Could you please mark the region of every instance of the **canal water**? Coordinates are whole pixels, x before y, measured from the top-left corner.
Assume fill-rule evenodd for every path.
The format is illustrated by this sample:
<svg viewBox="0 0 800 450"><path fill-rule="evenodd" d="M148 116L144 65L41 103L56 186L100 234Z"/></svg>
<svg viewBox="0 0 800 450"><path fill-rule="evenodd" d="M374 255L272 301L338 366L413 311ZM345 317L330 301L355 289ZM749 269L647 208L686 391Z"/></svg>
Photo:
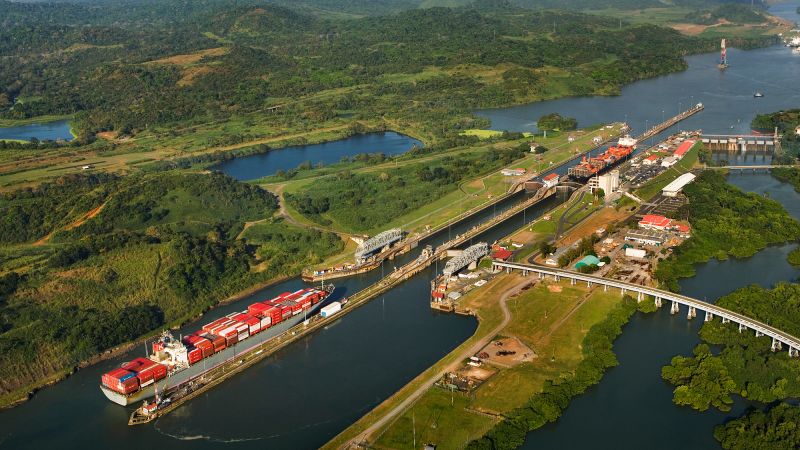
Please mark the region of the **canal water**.
<svg viewBox="0 0 800 450"><path fill-rule="evenodd" d="M64 140L69 141L74 138L70 131L70 126L68 120L60 120L51 122L30 124L11 127L0 127L0 140L18 140L29 141L33 138L43 141L48 140Z"/></svg>
<svg viewBox="0 0 800 450"><path fill-rule="evenodd" d="M428 305L430 281L442 266L434 266L377 299L272 356L154 423L134 428L125 425L130 410L107 402L98 389L99 375L125 360L144 353L144 348L81 371L66 380L41 391L28 404L0 413L0 448L175 448L260 448L283 449L314 448L322 445L471 335L477 325L473 319L432 312ZM684 316L671 316L663 310L657 314L635 316L615 345L622 365L611 370L599 385L574 401L559 422L529 435L527 448L634 448L644 446L660 448L715 448L711 428L725 419L724 414L698 413L671 404L671 389L660 380L660 369L676 354L688 354L697 342L698 320L689 323ZM747 124L756 113L800 105L794 83L800 59L780 46L756 51L730 51L731 69L720 75L714 54L689 57L689 71L637 83L623 90L621 97L569 99L489 112L497 129L527 130L540 114L555 111L578 118L583 125L611 120L628 120L636 131L661 119L661 109L668 116L691 103L703 102L708 108L679 128L702 128L709 132L747 131ZM698 276L681 284L687 294L714 301L719 295L751 282L772 283L781 279L792 280L799 274L782 257L792 246L770 248L749 259L714 262L698 267ZM733 175L731 180L746 189L766 192L786 205L800 205L800 196L767 175ZM334 299L354 293L415 256L414 252L384 264L382 269L350 279L338 280ZM533 219L562 200L554 197L478 237L490 243ZM202 323L243 308L248 304L303 285L296 279L260 291L248 298L207 313ZM520 200L521 194L465 224L445 230L424 243L438 244ZM753 90L764 91L764 99L752 99ZM263 174L275 173L281 166L269 166ZM388 150L365 148L356 153ZM180 332L194 330L199 324L192 324ZM306 160L317 161L305 155L293 167ZM729 273L744 274L731 279Z"/></svg>
<svg viewBox="0 0 800 450"><path fill-rule="evenodd" d="M222 162L211 167L211 169L220 171L238 180L250 180L274 174L278 171L294 169L304 163L309 162L313 165L320 163L326 164L337 163L343 158L365 153L383 153L387 155L394 155L406 152L415 146L422 147L422 143L416 139L391 131L356 135L346 139L310 145L292 146L275 150L271 150L265 153L239 157Z"/></svg>

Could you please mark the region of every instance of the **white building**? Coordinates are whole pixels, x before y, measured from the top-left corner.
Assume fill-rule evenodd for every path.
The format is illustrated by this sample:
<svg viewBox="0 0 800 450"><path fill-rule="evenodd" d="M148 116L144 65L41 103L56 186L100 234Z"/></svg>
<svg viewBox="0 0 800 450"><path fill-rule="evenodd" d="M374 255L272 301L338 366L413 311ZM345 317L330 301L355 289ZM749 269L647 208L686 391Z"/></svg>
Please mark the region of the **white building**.
<svg viewBox="0 0 800 450"><path fill-rule="evenodd" d="M661 163L661 166L667 168L672 166L677 163L678 158L674 156L671 156L664 158Z"/></svg>
<svg viewBox="0 0 800 450"><path fill-rule="evenodd" d="M559 175L555 173L551 173L543 178L543 184L546 189L548 189L556 186L559 182Z"/></svg>
<svg viewBox="0 0 800 450"><path fill-rule="evenodd" d="M610 195L618 189L620 184L620 174L618 170L613 170L607 173L590 179L588 184L591 192L593 192L598 189L602 189L606 196Z"/></svg>
<svg viewBox="0 0 800 450"><path fill-rule="evenodd" d="M654 165L657 163L659 158L658 155L651 155L641 161L643 165Z"/></svg>
<svg viewBox="0 0 800 450"><path fill-rule="evenodd" d="M632 231L626 234L625 239L626 241L633 242L644 245L659 246L666 242L666 233L654 230L638 230L636 231Z"/></svg>
<svg viewBox="0 0 800 450"><path fill-rule="evenodd" d="M520 168L510 169L506 168L508 169L503 169L501 170L501 174L505 176L520 176L525 175L526 171L524 168Z"/></svg>
<svg viewBox="0 0 800 450"><path fill-rule="evenodd" d="M697 177L691 173L685 173L674 180L662 189L662 195L669 197L674 197L681 192L682 188L693 181Z"/></svg>
<svg viewBox="0 0 800 450"><path fill-rule="evenodd" d="M629 247L625 249L625 255L626 257L637 258L644 258L646 255L646 251L643 249L638 249L630 247Z"/></svg>

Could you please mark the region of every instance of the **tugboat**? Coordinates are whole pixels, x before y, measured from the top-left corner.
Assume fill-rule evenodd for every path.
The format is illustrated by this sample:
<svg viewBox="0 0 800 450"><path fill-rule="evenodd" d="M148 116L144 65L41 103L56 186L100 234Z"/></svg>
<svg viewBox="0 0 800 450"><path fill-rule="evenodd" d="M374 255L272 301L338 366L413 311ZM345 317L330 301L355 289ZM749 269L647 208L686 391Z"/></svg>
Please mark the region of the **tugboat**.
<svg viewBox="0 0 800 450"><path fill-rule="evenodd" d="M760 98L764 96L761 92L758 91L753 94L754 98Z"/></svg>

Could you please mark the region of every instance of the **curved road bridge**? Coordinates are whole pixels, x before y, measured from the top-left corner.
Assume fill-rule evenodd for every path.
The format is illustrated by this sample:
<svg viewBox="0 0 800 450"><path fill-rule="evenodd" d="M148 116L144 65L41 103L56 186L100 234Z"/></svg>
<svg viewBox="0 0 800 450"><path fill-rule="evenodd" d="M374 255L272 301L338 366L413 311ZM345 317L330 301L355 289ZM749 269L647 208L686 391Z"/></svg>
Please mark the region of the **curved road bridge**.
<svg viewBox="0 0 800 450"><path fill-rule="evenodd" d="M557 282L561 279L569 279L574 285L578 282L586 282L587 286L600 285L607 291L609 287L620 289L623 295L629 292L636 293L637 300L641 301L645 296L652 296L657 307L661 307L664 302L671 302L671 313L679 313L681 305L688 307L686 318L690 319L697 316L698 311L705 313L704 321L710 321L716 316L721 317L723 323L733 322L738 324L740 332L749 329L754 330L757 337L762 336L768 336L772 338L772 350L777 351L782 349L785 344L788 348L789 356L800 357L800 339L756 320L743 315L715 305L689 297L663 290L575 272L567 270L552 268L537 265L523 264L496 260L492 262L494 270L504 269L508 272L515 270L521 270L523 275L536 274L541 278L552 276Z"/></svg>

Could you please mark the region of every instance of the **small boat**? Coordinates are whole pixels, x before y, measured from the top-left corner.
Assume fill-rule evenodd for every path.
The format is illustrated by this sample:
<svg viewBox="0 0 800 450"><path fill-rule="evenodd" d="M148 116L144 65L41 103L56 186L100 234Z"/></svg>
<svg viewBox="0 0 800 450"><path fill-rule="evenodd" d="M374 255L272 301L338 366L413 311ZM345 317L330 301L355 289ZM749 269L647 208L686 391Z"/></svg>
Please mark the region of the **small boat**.
<svg viewBox="0 0 800 450"><path fill-rule="evenodd" d="M763 93L759 92L756 92L752 95L756 98L760 98L764 96Z"/></svg>

